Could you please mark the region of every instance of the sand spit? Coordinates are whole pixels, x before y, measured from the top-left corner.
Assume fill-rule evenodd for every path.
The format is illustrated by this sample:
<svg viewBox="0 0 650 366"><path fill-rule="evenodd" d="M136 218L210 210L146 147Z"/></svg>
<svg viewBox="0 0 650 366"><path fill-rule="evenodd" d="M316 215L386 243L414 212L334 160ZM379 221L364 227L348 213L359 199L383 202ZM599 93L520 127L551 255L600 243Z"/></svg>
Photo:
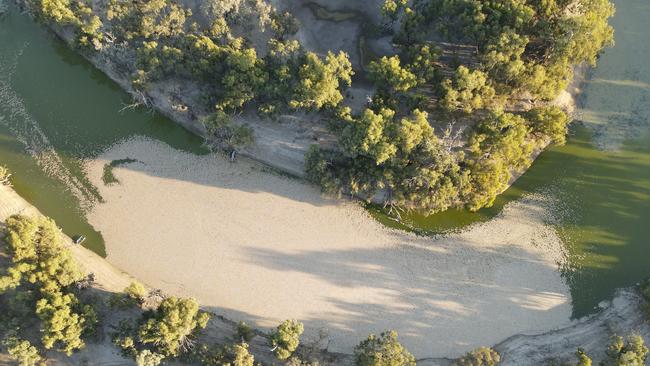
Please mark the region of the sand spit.
<svg viewBox="0 0 650 366"><path fill-rule="evenodd" d="M501 355L503 365L548 364L547 359L552 356L562 360L572 360L573 353L577 347L582 347L597 361L602 358L610 333L623 334L638 333L646 338L650 337L650 325L645 321L641 307L645 304L634 289L619 290L609 306L594 316L573 323L568 327L537 335L515 335L495 346ZM132 277L116 269L93 253L79 246L69 246L76 260L86 268L92 268L95 274L93 288L110 292L119 291L128 283L133 281ZM88 344L86 348L69 359L59 354L48 354L54 358L49 362L53 365L69 366L82 364L97 365L131 365L132 361L122 358L111 343L107 336L102 342ZM39 215L38 211L8 187L0 186L0 227L9 215L18 213L30 215ZM235 323L215 316L209 324L202 340L212 343L227 343L234 335ZM251 351L255 354L256 360L272 363L274 359L264 337L257 336L251 343ZM349 366L353 365L353 356L344 354L321 353L317 356L326 365ZM418 359L419 366L448 366L451 360L439 358ZM11 362L6 354L0 353L0 364L7 364ZM169 364L173 366L179 364L174 362Z"/></svg>
<svg viewBox="0 0 650 366"><path fill-rule="evenodd" d="M390 230L377 223L358 205L323 198L315 188L299 181L263 172L259 165L241 160L234 164L217 155L198 156L175 150L164 143L137 137L115 145L87 166L89 178L98 188L106 203L96 205L89 215L90 222L104 234L109 261L148 284L173 294L194 296L217 313L234 320L245 320L261 327L272 327L284 318L298 318L306 324L308 339L325 329L329 335L329 350L347 353L366 334L391 328L398 330L404 343L419 357L452 357L476 346L494 344L515 333L539 333L567 323L570 315L569 291L557 268L564 259L563 247L553 230L543 224L546 211L539 197L532 197L508 206L500 217L459 234L431 238ZM104 185L101 179L105 163L126 157L140 161L113 169L120 184Z"/></svg>
<svg viewBox="0 0 650 366"><path fill-rule="evenodd" d="M47 353L48 365L67 366L87 365L92 366L131 366L135 363L130 359L124 358L119 351L113 344L110 336L106 336L114 331L112 325L116 324L119 318L113 318L114 314L105 314L103 330L99 333L105 335L95 339L91 339L82 350L69 357L64 354L51 351ZM95 274L91 289L97 296L103 296L107 293L120 292L136 279L117 269L105 260L89 250L81 246L72 244L72 240L63 234L62 238L77 262L85 272ZM0 185L0 229L2 229L7 218L16 214L31 216L38 216L42 214L37 209L17 194L11 187ZM229 344L236 336L236 323L219 317L213 317L201 336L200 341L209 344ZM249 343L251 352L255 355L255 359L266 364L271 364L276 360L268 345L268 339L258 332L257 336ZM328 353L319 355L323 358L335 360L331 364L339 366L352 366L351 356ZM15 364L6 353L0 352L0 365ZM184 366L182 362L170 361L164 363L170 366ZM0 230L0 243L2 240L2 230Z"/></svg>

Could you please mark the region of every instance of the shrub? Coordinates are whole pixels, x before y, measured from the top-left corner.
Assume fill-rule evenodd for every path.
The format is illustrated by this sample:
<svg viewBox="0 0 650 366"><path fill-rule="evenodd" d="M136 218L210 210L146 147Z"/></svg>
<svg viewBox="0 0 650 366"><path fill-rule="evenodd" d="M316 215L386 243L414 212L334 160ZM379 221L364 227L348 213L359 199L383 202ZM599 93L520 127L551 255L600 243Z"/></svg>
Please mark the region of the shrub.
<svg viewBox="0 0 650 366"><path fill-rule="evenodd" d="M31 345L29 341L11 336L4 339L2 343L6 346L9 356L21 366L28 366L45 365L45 364L37 348Z"/></svg>
<svg viewBox="0 0 650 366"><path fill-rule="evenodd" d="M138 303L143 303L147 295L147 291L145 287L141 283L134 281L127 287L124 290L125 295Z"/></svg>
<svg viewBox="0 0 650 366"><path fill-rule="evenodd" d="M153 317L149 319L140 327L138 332L140 340L143 344L152 344L157 352L166 356L178 356L181 352L189 349L192 343L191 339L197 331L206 327L209 318L209 314L199 310L199 304L193 299L181 299L174 297L169 297L164 300L156 311Z"/></svg>
<svg viewBox="0 0 650 366"><path fill-rule="evenodd" d="M68 354L85 346L82 336L92 333L97 322L97 316L92 306L80 302L74 294L67 292L71 285L85 278L68 250L64 248L60 232L52 220L44 218L33 218L17 215L6 219L5 240L12 264L0 278L0 294L10 289L19 290L14 298L33 291L35 300L29 303L35 304L34 312L41 321L43 346L47 349L55 348Z"/></svg>
<svg viewBox="0 0 650 366"><path fill-rule="evenodd" d="M536 108L525 114L531 127L532 132L537 134L544 138L549 138L551 142L558 145L562 145L566 143L567 127L570 119L558 106L549 106L548 107Z"/></svg>
<svg viewBox="0 0 650 366"><path fill-rule="evenodd" d="M592 365L592 361L591 359L585 352L582 348L578 348L575 354L575 355L578 360L576 366L590 366Z"/></svg>
<svg viewBox="0 0 650 366"><path fill-rule="evenodd" d="M157 366L161 363L165 356L149 351L151 350L145 350L139 353L138 353L135 359L137 366Z"/></svg>
<svg viewBox="0 0 650 366"><path fill-rule="evenodd" d="M304 330L304 325L296 320L286 320L279 325L278 325L275 331L271 334L269 339L275 355L279 360L285 360L289 358L297 348L300 342L300 337Z"/></svg>
<svg viewBox="0 0 650 366"><path fill-rule="evenodd" d="M642 337L638 335L631 335L624 339L623 337L614 335L610 344L607 350L607 359L602 362L602 365L607 366L644 366L648 353L648 349L645 345Z"/></svg>
<svg viewBox="0 0 650 366"><path fill-rule="evenodd" d="M255 337L255 333L253 329L244 322L240 321L237 325L237 339L245 342L249 342Z"/></svg>
<svg viewBox="0 0 650 366"><path fill-rule="evenodd" d="M480 347L468 353L464 356L453 362L453 366L493 366L497 365L500 361L500 356L497 352L490 348L486 347Z"/></svg>
<svg viewBox="0 0 650 366"><path fill-rule="evenodd" d="M10 179L11 175L8 168L4 166L0 166L0 185L4 185L9 186L11 185Z"/></svg>
<svg viewBox="0 0 650 366"><path fill-rule="evenodd" d="M415 358L397 341L398 333L392 330L383 333L378 337L372 334L365 340L355 347L354 354L356 366L416 366Z"/></svg>

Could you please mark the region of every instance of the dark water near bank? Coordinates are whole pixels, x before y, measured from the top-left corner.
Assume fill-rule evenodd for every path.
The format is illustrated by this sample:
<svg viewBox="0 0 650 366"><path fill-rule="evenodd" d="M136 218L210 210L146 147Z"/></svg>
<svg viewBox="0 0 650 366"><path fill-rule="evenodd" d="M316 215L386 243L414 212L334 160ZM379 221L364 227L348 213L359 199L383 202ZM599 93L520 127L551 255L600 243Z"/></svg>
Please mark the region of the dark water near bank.
<svg viewBox="0 0 650 366"><path fill-rule="evenodd" d="M554 224L570 251L573 271L567 273L574 302L574 316L588 314L598 302L609 297L617 287L628 286L650 275L650 156L650 34L646 23L650 16L650 4L645 0L617 1L618 13L614 21L617 32L617 46L604 54L584 91L580 118L585 124L574 124L568 145L553 148L541 155L532 168L490 208L476 213L453 211L429 217L407 216L401 226L379 212L374 212L376 217L390 225L426 232L440 232L458 229L473 223L486 220L499 213L505 204L527 193L542 192L555 198L554 210L559 221ZM205 154L200 140L160 115L140 110L119 111L130 97L88 63L15 9L11 7L9 13L0 18L0 164L5 164L15 173L13 183L18 193L54 219L70 236L82 234L88 237L86 246L105 255L102 237L85 220L83 212L86 203L101 199L82 173L83 160L94 156L118 140L137 134L160 139L176 148ZM599 149L604 144L609 150Z"/></svg>

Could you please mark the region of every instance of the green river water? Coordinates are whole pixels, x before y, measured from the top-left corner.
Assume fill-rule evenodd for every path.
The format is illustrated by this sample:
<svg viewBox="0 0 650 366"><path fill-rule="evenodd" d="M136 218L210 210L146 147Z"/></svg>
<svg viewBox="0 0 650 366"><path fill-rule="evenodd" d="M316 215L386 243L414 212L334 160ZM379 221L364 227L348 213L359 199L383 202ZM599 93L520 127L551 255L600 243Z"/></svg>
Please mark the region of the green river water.
<svg viewBox="0 0 650 366"><path fill-rule="evenodd" d="M389 225L424 232L436 233L458 229L473 223L486 220L499 213L505 204L527 193L542 192L554 198L555 226L570 252L571 270L565 274L573 295L574 317L589 314L600 301L609 298L616 288L631 285L649 276L650 236L650 62L650 33L645 20L650 19L650 4L645 0L616 1L618 11L613 23L617 31L616 46L605 53L584 88L579 119L583 122L574 125L567 145L550 149L538 158L531 169L498 199L494 207L475 213L453 211L428 217L408 215L400 225L376 209L368 208L377 219ZM201 154L208 152L201 146L201 140L160 115L140 110L119 111L130 98L118 86L12 6L0 19L0 163L8 166L14 174L13 184L17 192L57 222L69 236L84 234L88 238L85 245L105 256L103 237L86 222L83 202L101 199L81 171L84 159L91 158L118 140L137 134L159 139L177 148Z"/></svg>

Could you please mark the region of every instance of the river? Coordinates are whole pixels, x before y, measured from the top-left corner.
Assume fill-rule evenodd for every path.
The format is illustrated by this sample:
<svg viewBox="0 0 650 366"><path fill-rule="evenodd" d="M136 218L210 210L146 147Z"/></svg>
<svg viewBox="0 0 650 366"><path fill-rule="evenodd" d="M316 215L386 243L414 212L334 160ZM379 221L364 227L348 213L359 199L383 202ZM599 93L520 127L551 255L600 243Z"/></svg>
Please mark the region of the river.
<svg viewBox="0 0 650 366"><path fill-rule="evenodd" d="M617 31L615 47L606 51L584 87L577 120L572 127L567 145L550 149L538 158L531 169L490 208L474 213L454 211L428 217L407 214L400 225L375 209L369 208L377 219L387 224L426 233L456 230L497 215L506 203L532 192L541 192L552 197L555 204L553 223L569 250L571 266L564 272L572 291L574 317L591 313L599 302L611 296L615 288L629 286L650 275L647 259L650 252L650 85L650 41L646 21L650 16L650 4L645 0L620 0L616 2L618 11L613 23ZM83 163L117 141L133 135L144 135L163 141L176 148L199 154L207 153L201 140L159 114L139 109L123 109L130 97L100 72L16 9L10 5L8 13L0 17L0 163L7 165L14 173L13 183L17 192L57 222L68 235L86 235L86 246L105 256L103 238L84 218L87 207L102 199L83 173Z"/></svg>

